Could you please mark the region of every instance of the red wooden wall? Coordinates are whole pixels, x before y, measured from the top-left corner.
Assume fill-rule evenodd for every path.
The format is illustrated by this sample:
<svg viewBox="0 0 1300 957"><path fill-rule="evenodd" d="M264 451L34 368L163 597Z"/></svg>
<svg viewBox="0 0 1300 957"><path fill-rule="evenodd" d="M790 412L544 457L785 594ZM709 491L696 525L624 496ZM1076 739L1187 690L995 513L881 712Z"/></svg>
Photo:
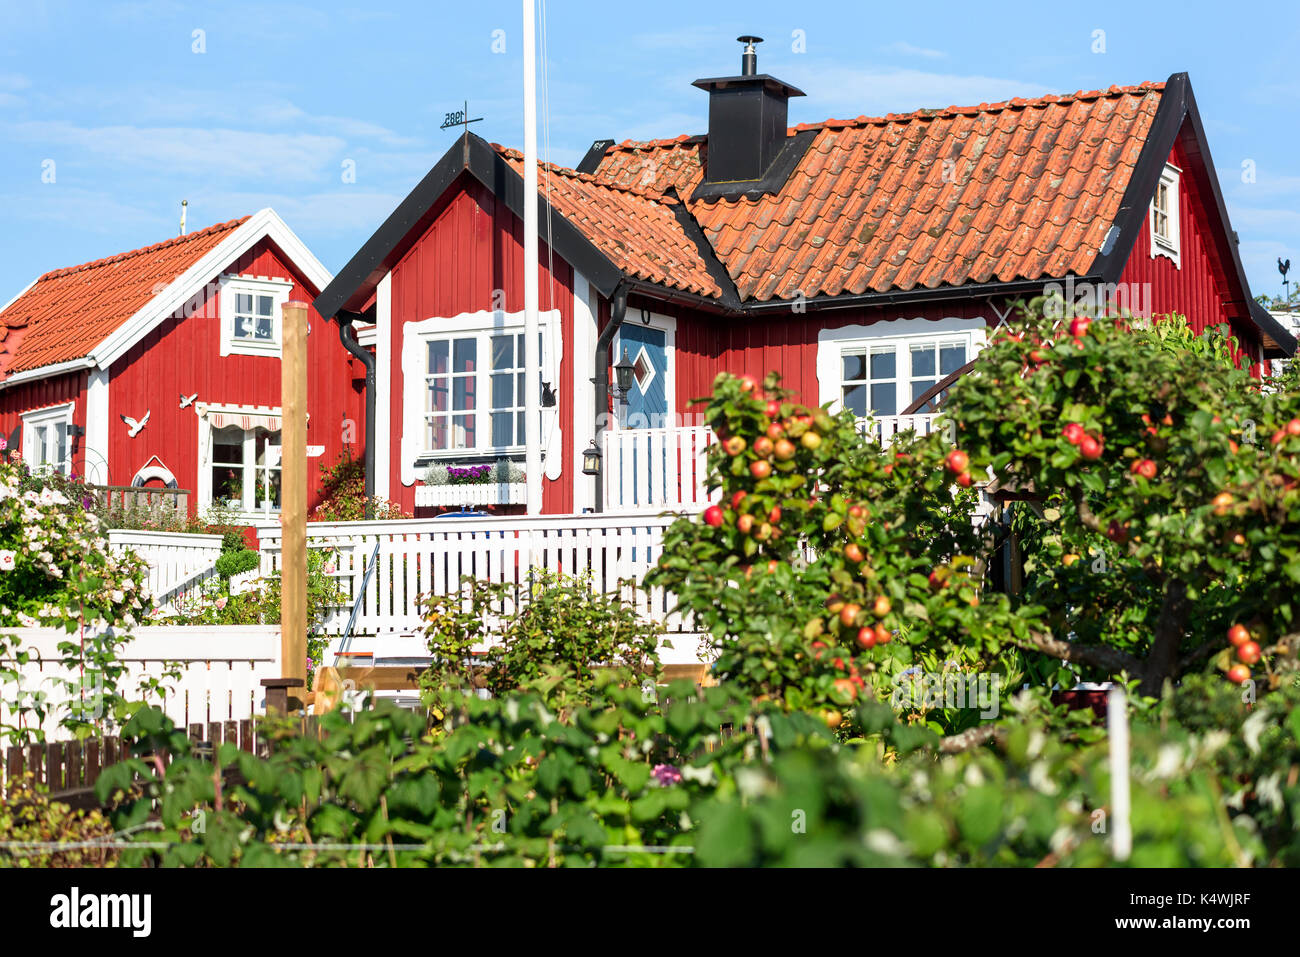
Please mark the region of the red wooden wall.
<svg viewBox="0 0 1300 957"><path fill-rule="evenodd" d="M467 174L444 196L427 231L392 269L392 319L393 323L390 460L390 498L408 512L414 512L414 488L401 483L400 440L403 417L400 331L406 323L493 309L493 290L504 290L504 312L523 311L523 223L498 198ZM566 513L573 509L573 397L571 391L573 360L573 272L568 263L555 256L553 278L548 269L548 252L544 243L539 243L539 309L544 312L555 307L561 314L563 353L557 386L559 417L563 429L562 474L558 481L543 480L543 512Z"/></svg>
<svg viewBox="0 0 1300 957"><path fill-rule="evenodd" d="M21 423L22 413L75 401L73 416L74 425L84 427L86 423L85 394L88 373L79 371L19 384L0 391L0 433L7 441ZM84 438L78 440L72 461L73 470L80 475L85 475ZM22 438L20 429L16 446L11 447L21 453Z"/></svg>
<svg viewBox="0 0 1300 957"><path fill-rule="evenodd" d="M1181 137L1171 152L1169 162L1180 169L1179 208L1180 265L1176 266L1167 256L1151 256L1150 226L1142 229L1121 275L1121 283L1151 284L1149 298L1153 315L1184 314L1197 332L1222 323L1230 324L1244 351L1255 364L1262 358L1260 335L1242 306L1227 308L1223 301L1245 298L1215 242L1218 225L1212 197L1206 192L1205 171L1198 157L1190 156Z"/></svg>
<svg viewBox="0 0 1300 957"><path fill-rule="evenodd" d="M277 407L281 405L280 360L276 357L238 355L220 356L220 307L215 290L202 308L167 319L112 365L110 372L109 458L111 483L125 485L154 454L175 474L181 488L197 489L199 419L193 406L179 409L179 396L198 393L198 402ZM311 308L308 344L308 444L325 446L323 457L309 460L309 510L319 503L319 465L336 463L344 452L344 422L352 422L355 441L348 449L355 459L364 454L364 375L339 342L336 324L324 322ZM295 283L290 298L310 302L318 293L275 245L265 240L221 272L286 279ZM139 419L148 410L151 414L148 425L132 439L119 414Z"/></svg>
<svg viewBox="0 0 1300 957"><path fill-rule="evenodd" d="M799 314L783 312L760 319L722 319L714 315L684 310L676 312L677 410L682 415L699 414L701 406L691 406L690 399L709 395L714 377L721 371L750 375L760 380L771 370L781 373L783 385L797 393L799 400L814 406L820 403L816 370L819 330L853 324L866 325L881 321L922 318L930 320L957 317L993 324L996 316L985 303L964 300L919 306L861 308ZM657 304L655 311L674 315L673 307Z"/></svg>

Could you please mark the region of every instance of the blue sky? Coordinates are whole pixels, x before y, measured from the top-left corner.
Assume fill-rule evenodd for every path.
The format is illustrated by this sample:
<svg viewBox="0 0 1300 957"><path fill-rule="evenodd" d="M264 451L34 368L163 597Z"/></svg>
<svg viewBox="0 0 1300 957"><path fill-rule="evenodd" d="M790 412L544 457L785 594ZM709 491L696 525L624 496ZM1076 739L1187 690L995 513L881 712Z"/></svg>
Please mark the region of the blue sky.
<svg viewBox="0 0 1300 957"><path fill-rule="evenodd" d="M453 141L456 132L438 127L468 97L478 133L495 142L522 145L520 3L186 3L169 0L82 3L0 0L0 304L42 273L174 236L182 197L188 200L193 229L273 206L331 270L337 271ZM1300 261L1300 134L1293 116L1300 84L1291 61L1300 29L1293 4L973 3L781 2L708 3L661 0L646 4L551 0L546 9L550 159L572 166L594 138L650 138L705 131L707 95L689 85L694 78L737 72L740 33L764 35L759 65L809 94L791 103L790 123L1130 84L1189 70L1254 292L1279 292L1278 255ZM1243 163L1252 164L1254 182L1244 182Z"/></svg>

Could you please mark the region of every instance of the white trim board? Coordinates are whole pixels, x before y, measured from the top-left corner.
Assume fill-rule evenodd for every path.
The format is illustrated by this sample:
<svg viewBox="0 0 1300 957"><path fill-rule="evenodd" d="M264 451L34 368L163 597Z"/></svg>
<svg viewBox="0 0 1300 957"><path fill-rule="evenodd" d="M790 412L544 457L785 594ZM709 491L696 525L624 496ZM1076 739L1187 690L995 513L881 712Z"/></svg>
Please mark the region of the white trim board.
<svg viewBox="0 0 1300 957"><path fill-rule="evenodd" d="M576 514L595 507L595 484L599 477L584 474L582 470L584 453L595 437L594 408L595 401L594 368L594 350L597 337L598 294L586 278L575 270L573 290L573 321L572 404L573 460L571 465L573 480L573 510Z"/></svg>
<svg viewBox="0 0 1300 957"><path fill-rule="evenodd" d="M213 281L239 257L265 238L274 242L293 264L318 291L327 287L333 276L269 206L257 212L164 289L90 352L88 359L105 369L122 356L143 337L171 316L209 282Z"/></svg>
<svg viewBox="0 0 1300 957"><path fill-rule="evenodd" d="M366 444L374 442L375 494L380 499L390 499L392 492L391 459L392 383L392 367L393 347L391 270L379 281L376 291L375 358L376 362L375 377L375 436L365 435Z"/></svg>

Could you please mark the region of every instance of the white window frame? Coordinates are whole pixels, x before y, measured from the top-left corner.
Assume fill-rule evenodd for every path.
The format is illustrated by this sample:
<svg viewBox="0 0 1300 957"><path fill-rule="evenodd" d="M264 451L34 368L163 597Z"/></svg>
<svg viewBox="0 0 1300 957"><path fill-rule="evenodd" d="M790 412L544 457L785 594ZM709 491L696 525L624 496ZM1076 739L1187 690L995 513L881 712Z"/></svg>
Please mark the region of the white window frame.
<svg viewBox="0 0 1300 957"><path fill-rule="evenodd" d="M75 402L29 411L21 414L22 430L22 457L31 469L51 467L68 476L71 472L72 447L73 443L72 429L74 422ZM65 424L65 440L67 452L62 463L36 462L34 447L37 429Z"/></svg>
<svg viewBox="0 0 1300 957"><path fill-rule="evenodd" d="M911 404L911 349L913 345L961 343L965 347L967 363L979 353L987 342L987 327L983 319L951 317L938 320L904 319L821 330L818 339L817 371L820 403L830 403L832 412L843 409L843 357L848 354L882 348L891 348L895 351L896 415ZM863 418L871 418L869 393L867 398L868 414Z"/></svg>
<svg viewBox="0 0 1300 957"><path fill-rule="evenodd" d="M215 430L207 413L218 413L256 416L281 415L280 407L267 407L212 405L203 407L198 417L198 443L199 457L196 494L200 513L214 504L215 499L212 484L213 452ZM263 509L260 504L251 500L255 497L256 480L253 481L253 492L245 487L237 514L240 519L250 523L266 520L279 521L280 508ZM244 430L243 462L248 463L255 459L256 447L256 429ZM273 467L282 469L282 459ZM280 429L281 443L275 447L282 449L282 429ZM251 465L245 464L240 467L248 470Z"/></svg>
<svg viewBox="0 0 1300 957"><path fill-rule="evenodd" d="M523 445L495 446L491 444L491 381L490 340L493 335L523 334L523 312L511 313L482 311L449 318L433 318L405 324L402 328L401 362L403 382L401 460L403 485L411 485L429 462L461 459L479 459L491 456L521 455L526 451ZM477 402L474 410L476 445L466 448L430 449L426 447L425 416L428 344L431 340L475 337L478 343L475 375ZM557 397L555 406L541 409L541 424L543 456L547 477L558 477L560 467L561 429L558 419L559 395L565 385L558 379L562 355L561 322L558 310L539 313L539 328L542 338L541 382L550 384Z"/></svg>
<svg viewBox="0 0 1300 957"><path fill-rule="evenodd" d="M293 283L287 280L273 278L226 275L221 277L219 290L221 333L220 355L224 356L233 355L244 355L280 357L282 350L282 318L281 309L292 293ZM236 298L240 294L254 296L270 296L272 300L272 337L269 341L235 336Z"/></svg>
<svg viewBox="0 0 1300 957"><path fill-rule="evenodd" d="M1171 164L1166 164L1161 174L1156 191L1151 200L1149 218L1151 257L1164 256L1170 259L1176 267L1181 268L1180 259L1181 240L1180 235L1180 191L1179 187L1181 170ZM1167 208L1163 213L1166 217L1168 236L1159 235L1156 227L1158 211L1156 202L1163 187L1167 200Z"/></svg>

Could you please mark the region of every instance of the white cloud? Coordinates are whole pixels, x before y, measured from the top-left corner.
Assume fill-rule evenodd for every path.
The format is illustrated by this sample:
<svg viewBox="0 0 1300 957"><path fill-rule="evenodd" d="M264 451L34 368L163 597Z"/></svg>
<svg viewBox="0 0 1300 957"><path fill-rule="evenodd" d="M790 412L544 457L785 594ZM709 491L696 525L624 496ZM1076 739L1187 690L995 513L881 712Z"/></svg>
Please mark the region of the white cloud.
<svg viewBox="0 0 1300 957"><path fill-rule="evenodd" d="M806 68L798 86L808 94L806 100L792 100L792 113L796 110L812 122L832 116L881 115L887 113L902 113L924 108L940 109L953 105L977 105L984 102L996 102L1017 97L1037 97L1051 91L1048 84L975 74L955 74L906 69L863 69L831 65Z"/></svg>
<svg viewBox="0 0 1300 957"><path fill-rule="evenodd" d="M342 138L304 133L279 134L217 128L112 126L84 127L62 121L33 121L9 125L7 135L27 142L40 144L54 160L80 151L126 165L162 172L183 172L192 177L211 175L280 180L315 178L332 165L345 144Z"/></svg>
<svg viewBox="0 0 1300 957"><path fill-rule="evenodd" d="M943 51L916 46L904 41L896 41L884 49L889 51L907 56L913 56L927 58L942 58L948 55Z"/></svg>

